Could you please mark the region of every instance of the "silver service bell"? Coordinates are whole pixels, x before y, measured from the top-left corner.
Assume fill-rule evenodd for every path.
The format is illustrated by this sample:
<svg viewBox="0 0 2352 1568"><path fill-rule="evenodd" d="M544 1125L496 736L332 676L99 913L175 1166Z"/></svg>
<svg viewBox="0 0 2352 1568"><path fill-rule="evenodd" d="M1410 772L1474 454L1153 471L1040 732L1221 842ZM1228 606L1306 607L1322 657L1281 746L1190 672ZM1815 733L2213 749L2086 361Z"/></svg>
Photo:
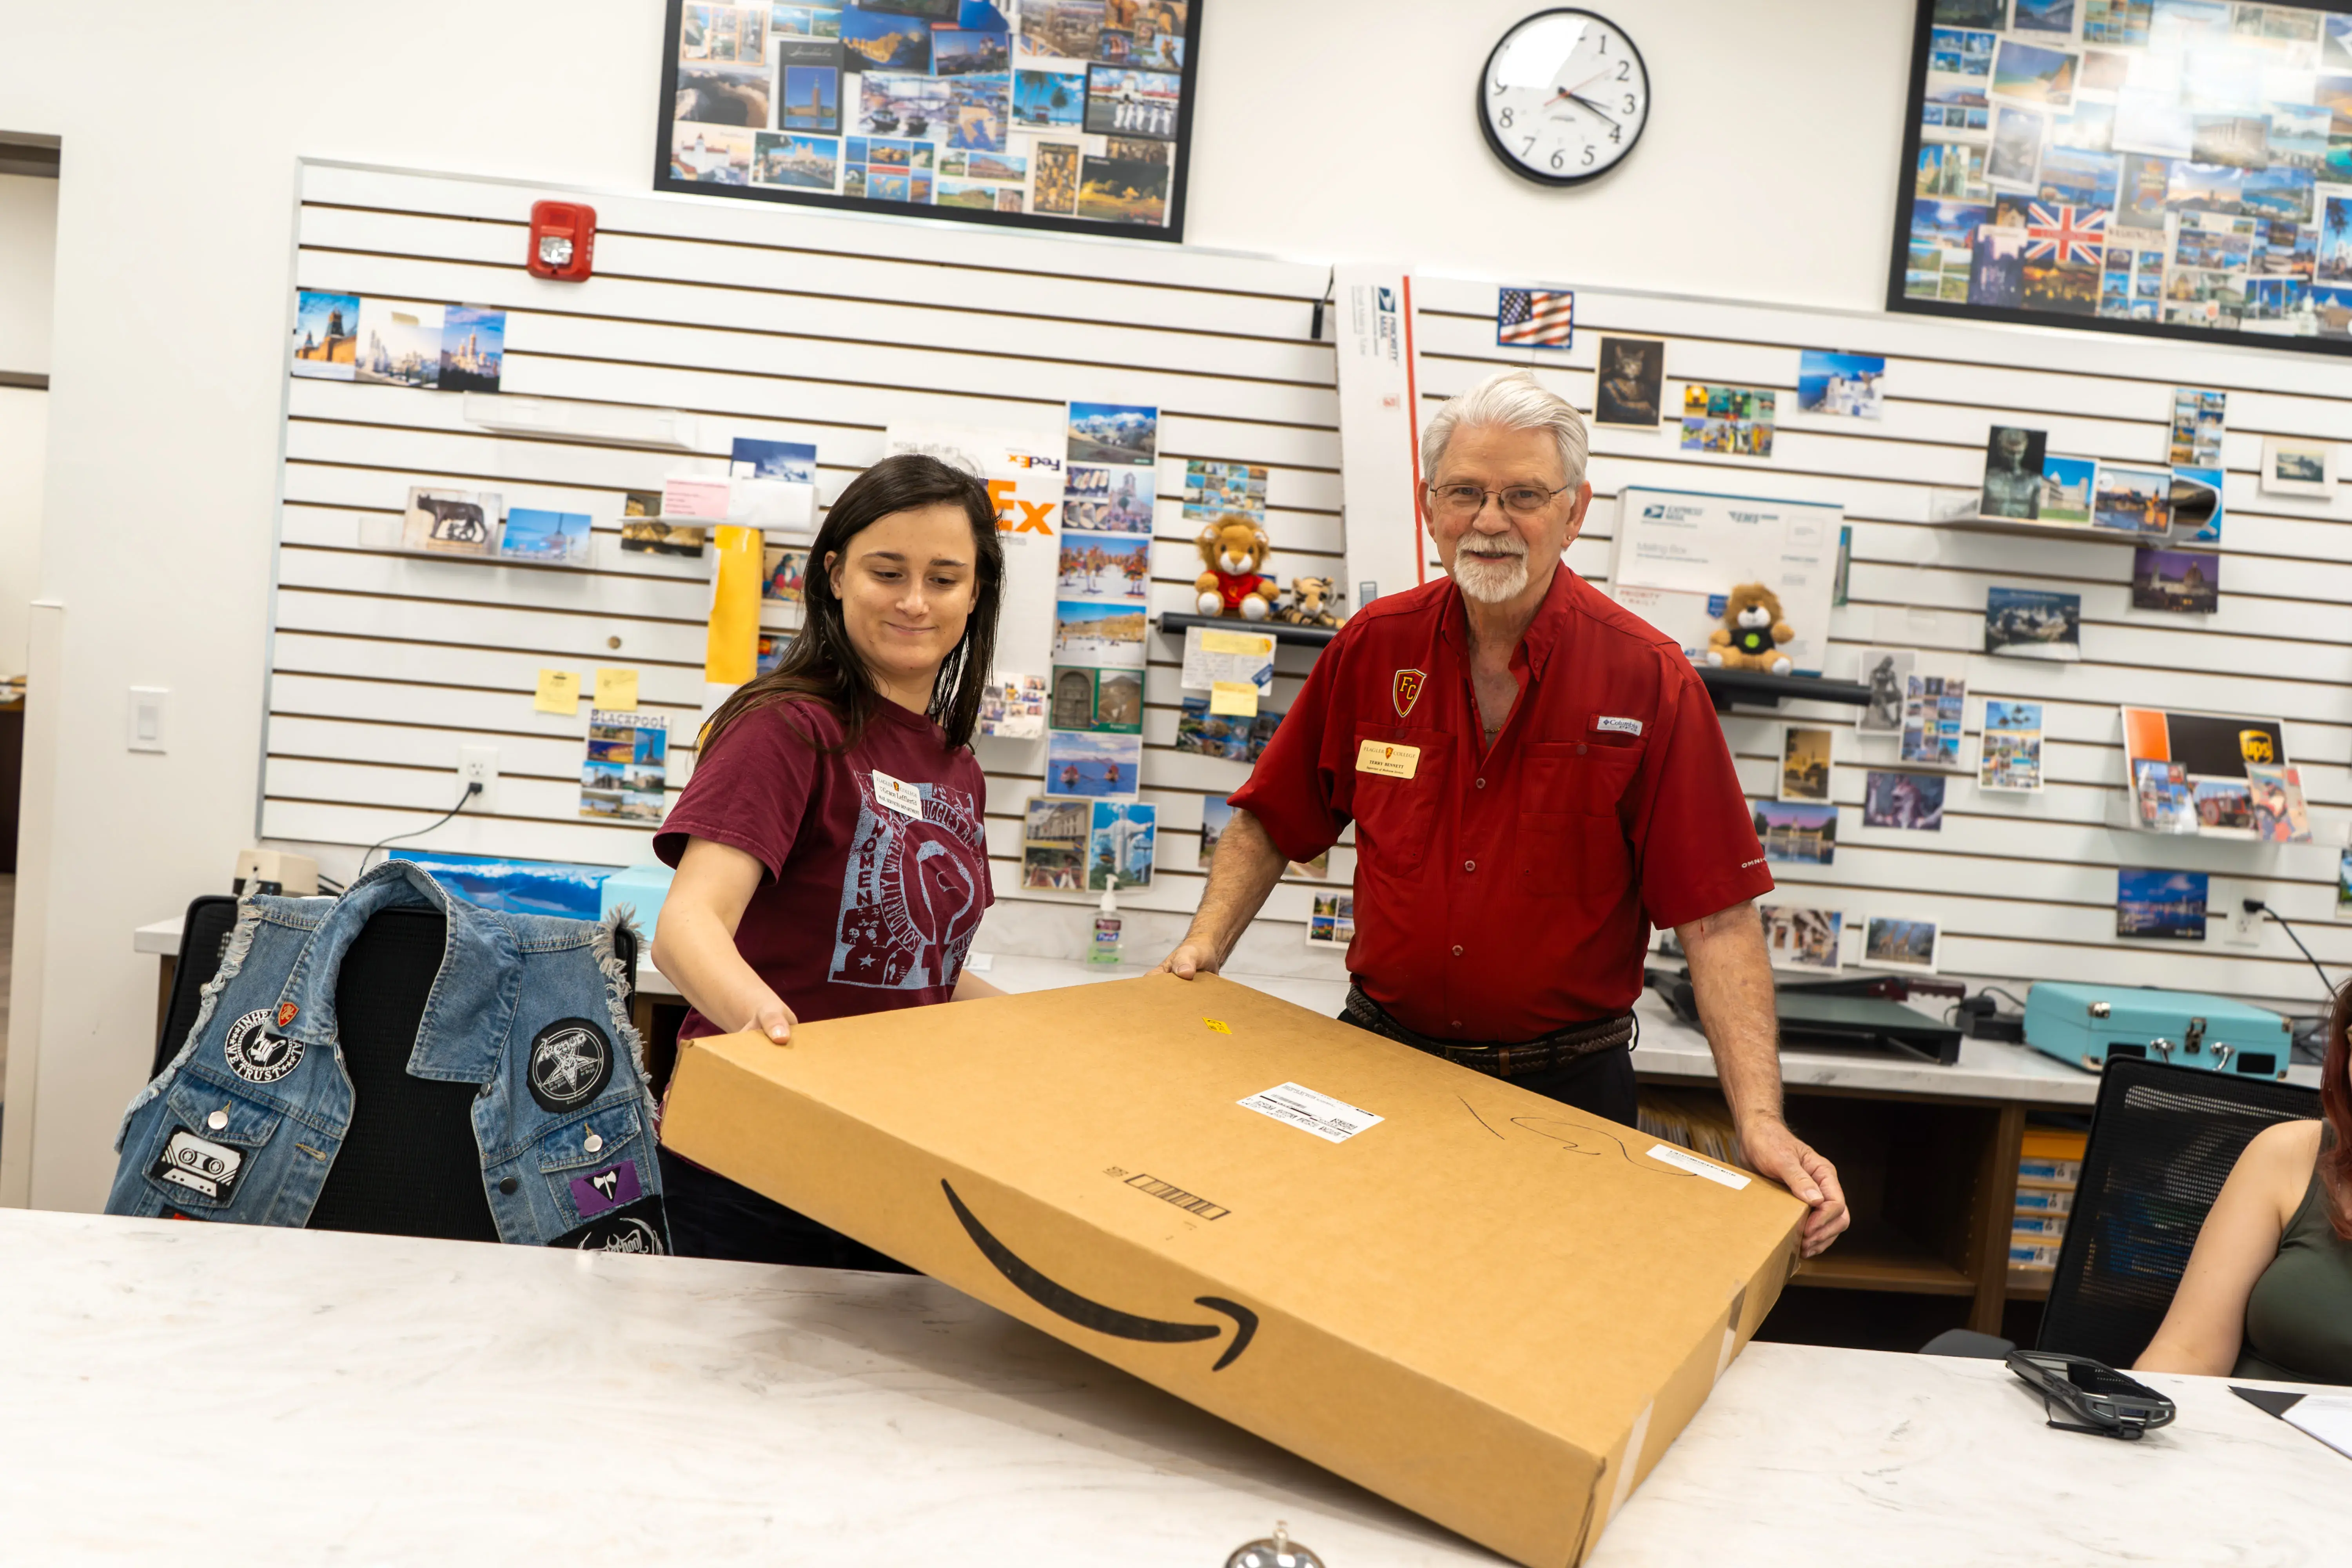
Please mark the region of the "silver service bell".
<svg viewBox="0 0 2352 1568"><path fill-rule="evenodd" d="M1225 1568L1324 1568L1321 1559L1311 1551L1289 1541L1285 1522L1277 1521L1272 1537L1250 1542L1234 1552L1226 1560Z"/></svg>

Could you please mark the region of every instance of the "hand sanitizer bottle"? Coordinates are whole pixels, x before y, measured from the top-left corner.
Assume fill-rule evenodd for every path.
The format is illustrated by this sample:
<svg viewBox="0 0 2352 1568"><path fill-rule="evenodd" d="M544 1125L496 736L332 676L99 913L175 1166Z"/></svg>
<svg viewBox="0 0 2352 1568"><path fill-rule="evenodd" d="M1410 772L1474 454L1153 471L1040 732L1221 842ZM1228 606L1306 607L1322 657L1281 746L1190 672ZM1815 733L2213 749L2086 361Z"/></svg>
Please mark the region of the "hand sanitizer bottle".
<svg viewBox="0 0 2352 1568"><path fill-rule="evenodd" d="M1121 921L1116 900L1116 877L1108 879L1093 926L1093 937L1089 963L1115 964L1120 962Z"/></svg>

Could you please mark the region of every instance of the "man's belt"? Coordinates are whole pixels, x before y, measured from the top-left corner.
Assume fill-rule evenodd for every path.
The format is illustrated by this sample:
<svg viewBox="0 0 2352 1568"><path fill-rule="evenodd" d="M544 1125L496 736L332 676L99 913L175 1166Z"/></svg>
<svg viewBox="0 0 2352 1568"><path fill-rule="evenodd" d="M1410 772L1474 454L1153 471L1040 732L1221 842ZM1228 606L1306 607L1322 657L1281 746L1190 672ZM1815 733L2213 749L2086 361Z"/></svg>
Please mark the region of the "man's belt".
<svg viewBox="0 0 2352 1568"><path fill-rule="evenodd" d="M1473 1069L1507 1079L1538 1073L1607 1049L1631 1045L1637 1032L1633 1014L1575 1025L1525 1043L1512 1044L1435 1040L1419 1034L1398 1022L1351 982L1343 1015L1347 1021L1398 1042Z"/></svg>

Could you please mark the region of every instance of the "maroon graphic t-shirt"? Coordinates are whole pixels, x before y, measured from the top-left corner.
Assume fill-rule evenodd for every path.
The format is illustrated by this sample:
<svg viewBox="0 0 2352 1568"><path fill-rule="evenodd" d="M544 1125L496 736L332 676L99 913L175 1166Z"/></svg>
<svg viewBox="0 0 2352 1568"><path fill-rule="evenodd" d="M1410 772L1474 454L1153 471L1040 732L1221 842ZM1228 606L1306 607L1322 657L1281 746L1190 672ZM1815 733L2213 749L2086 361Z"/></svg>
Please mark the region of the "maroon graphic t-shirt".
<svg viewBox="0 0 2352 1568"><path fill-rule="evenodd" d="M725 844L754 856L769 873L747 905L735 938L740 954L803 1022L948 1001L992 890L982 824L986 784L969 749L950 749L939 726L890 702L883 701L855 748L837 753L844 729L823 703L797 699L753 711L735 722L720 745L698 763L654 844L660 859L677 867L691 836ZM732 1027L689 1010L679 1037L697 1038ZM896 781L919 795L919 816L892 807Z"/></svg>

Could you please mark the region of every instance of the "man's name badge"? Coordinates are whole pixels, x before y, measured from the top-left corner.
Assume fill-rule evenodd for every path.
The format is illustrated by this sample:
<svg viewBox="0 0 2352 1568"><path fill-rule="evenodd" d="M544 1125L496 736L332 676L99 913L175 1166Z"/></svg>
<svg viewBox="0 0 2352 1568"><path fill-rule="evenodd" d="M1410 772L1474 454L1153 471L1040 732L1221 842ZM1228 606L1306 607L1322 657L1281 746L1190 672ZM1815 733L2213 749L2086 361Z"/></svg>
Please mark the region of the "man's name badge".
<svg viewBox="0 0 2352 1568"><path fill-rule="evenodd" d="M1356 766L1358 772L1410 780L1415 776L1420 752L1419 747L1366 739L1360 742Z"/></svg>
<svg viewBox="0 0 2352 1568"><path fill-rule="evenodd" d="M923 816L921 795L916 786L890 776L875 769L871 775L877 800L883 807L914 820L921 820Z"/></svg>

